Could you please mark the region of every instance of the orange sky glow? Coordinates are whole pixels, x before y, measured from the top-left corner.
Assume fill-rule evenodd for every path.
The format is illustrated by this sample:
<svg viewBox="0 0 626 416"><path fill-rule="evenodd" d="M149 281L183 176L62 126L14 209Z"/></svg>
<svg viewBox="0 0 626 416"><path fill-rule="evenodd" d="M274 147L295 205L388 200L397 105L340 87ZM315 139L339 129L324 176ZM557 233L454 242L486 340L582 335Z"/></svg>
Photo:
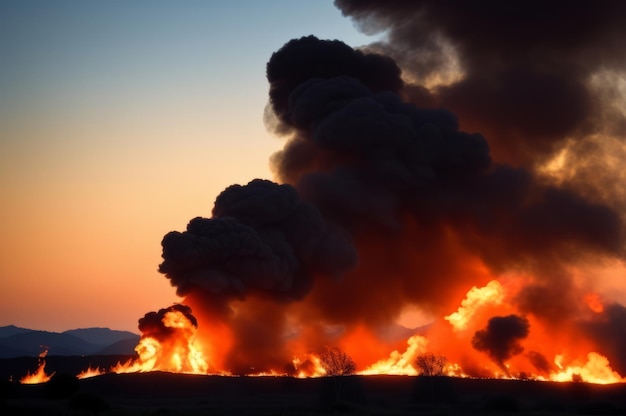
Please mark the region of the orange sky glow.
<svg viewBox="0 0 626 416"><path fill-rule="evenodd" d="M161 260L161 239L166 232L184 227L190 218L210 215L214 198L228 185L247 182L257 177L270 179L269 157L283 142L267 132L262 117L267 100L266 62L272 52L288 39L315 32L367 44L367 40L327 1L310 8L280 0L261 10L255 1L234 6L212 2L191 9L139 3L120 10L116 5L86 5L68 0L56 5L0 4L1 48L5 57L0 79L3 98L0 107L0 188L3 192L0 219L0 324L55 331L81 327L104 326L137 332L137 319L148 311L180 300L165 278L155 270ZM306 17L307 24L275 24L286 16ZM264 36L250 39L250 26L264 28Z"/></svg>

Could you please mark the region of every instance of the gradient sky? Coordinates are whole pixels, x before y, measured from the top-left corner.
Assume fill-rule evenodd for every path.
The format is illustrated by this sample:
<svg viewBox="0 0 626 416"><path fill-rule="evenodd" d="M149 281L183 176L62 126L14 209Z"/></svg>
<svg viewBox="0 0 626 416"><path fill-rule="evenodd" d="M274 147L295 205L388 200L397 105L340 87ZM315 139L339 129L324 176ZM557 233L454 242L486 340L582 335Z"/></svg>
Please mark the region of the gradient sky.
<svg viewBox="0 0 626 416"><path fill-rule="evenodd" d="M352 47L370 43L328 0L318 1L243 1L55 1L5 0L0 3L0 157L0 324L55 331L84 327L103 326L137 332L137 320L146 312L168 306L178 300L168 280L156 271L161 259L161 237L170 230L183 230L191 217L209 216L216 196L228 185L258 178L272 178L268 163L269 157L283 142L267 133L262 120L268 89L264 68L271 54L292 38L313 34L321 38L341 39Z"/></svg>

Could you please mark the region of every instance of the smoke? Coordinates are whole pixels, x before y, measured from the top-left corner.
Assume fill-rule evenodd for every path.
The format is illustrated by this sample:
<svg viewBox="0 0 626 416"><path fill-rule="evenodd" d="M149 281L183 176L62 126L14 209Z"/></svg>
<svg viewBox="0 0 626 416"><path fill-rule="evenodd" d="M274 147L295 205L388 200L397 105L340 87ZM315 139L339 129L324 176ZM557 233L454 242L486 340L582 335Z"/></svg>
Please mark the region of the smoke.
<svg viewBox="0 0 626 416"><path fill-rule="evenodd" d="M599 132L600 107L607 102L589 82L595 71L620 69L624 53L620 45L622 16L613 12L621 3L607 2L587 15L580 5L558 7L566 14L557 16L554 4L542 5L538 16L520 2L515 13L499 3L485 2L452 8L449 2L404 2L336 1L344 13L355 17L364 29L386 30L386 41L358 51L337 40L327 41L311 36L291 40L273 54L267 65L270 102L265 114L275 131L285 137L285 146L270 159L278 183L256 179L246 185L232 185L216 198L211 218L193 218L183 232L172 231L163 238L163 261L159 268L200 316L218 321L228 327L233 341L225 359L225 368L237 373L282 368L291 361L294 342L309 346L309 352L337 342L364 327L372 333L391 324L408 305L439 316L455 309L467 289L512 271L528 276L512 300L519 313L555 327L564 320L574 320L602 345L616 319L605 325L589 322L580 303L584 290L592 286L593 276L575 279L571 269L597 258L622 258L624 251L623 211L612 196L598 198L591 188L547 179L535 165L566 145L576 153L572 140ZM492 318L486 328L476 333L471 343L503 367L504 361L523 350L519 342L529 334L527 318L511 315ZM617 113L601 113L606 127L617 131ZM528 355L540 370L548 368L539 353ZM528 28L528 36L519 36L519 30ZM564 33L577 27L574 37Z"/></svg>
<svg viewBox="0 0 626 416"><path fill-rule="evenodd" d="M187 296L187 300L200 315L226 322L233 334L233 347L226 360L229 370L237 374L281 368L292 359L284 348L285 310L263 300L287 302L303 298L311 289L314 277L325 276L334 281L356 265L356 252L346 234L327 224L316 207L302 200L295 189L287 184L279 185L269 181L256 179L244 186L234 185L227 188L216 199L211 218L193 218L184 232L170 232L162 239L163 261L159 268L177 289L179 296ZM232 306L236 300L247 300L236 307Z"/></svg>
<svg viewBox="0 0 626 416"><path fill-rule="evenodd" d="M150 337L162 341L167 339L173 335L178 329L178 327L170 325L165 318L168 313L178 313L194 327L197 328L198 323L189 306L180 304L175 304L166 308L162 308L157 312L150 312L145 314L143 318L140 318L138 328L142 333L142 337Z"/></svg>
<svg viewBox="0 0 626 416"><path fill-rule="evenodd" d="M624 242L620 216L610 207L588 200L572 191L547 185L528 170L491 162L488 143L481 134L469 134L459 130L456 117L446 110L416 108L391 90L378 91L380 84L373 85L345 60L325 59L324 65L306 65L301 75L296 64L304 47L311 56L334 56L338 41L322 41L310 36L289 42L272 56L267 66L271 103L287 137L285 148L272 157L279 180L294 184L304 199L315 205L329 221L347 230L352 236L361 258L357 272L348 274L344 288L316 286L313 296L323 303L317 310L323 318L334 320L333 314L339 314L341 323L351 319L375 322L377 318L393 316L405 302L442 304L459 285L481 277L459 271L468 265L462 253L478 254L494 271L506 270L514 265L532 269L540 276L545 264L558 265L586 252L619 253ZM371 301L378 302L377 316L369 316ZM388 301L378 300L380 293L393 294ZM293 80L304 78L311 77L297 86ZM360 300L345 302L350 296Z"/></svg>
<svg viewBox="0 0 626 416"><path fill-rule="evenodd" d="M592 320L581 323L585 334L594 339L602 340L602 349L609 359L614 369L621 374L626 373L626 306L614 303L607 306L604 311Z"/></svg>
<svg viewBox="0 0 626 416"><path fill-rule="evenodd" d="M526 356L534 367L535 369L544 374L548 374L554 369L554 365L549 362L544 355L538 352L534 351L529 351Z"/></svg>
<svg viewBox="0 0 626 416"><path fill-rule="evenodd" d="M262 180L254 180L244 186L236 185L228 187L216 199L212 218L195 218L190 221L185 232L170 232L163 239L163 261L159 268L177 289L178 295L183 296L197 289L227 300L236 297L242 297L251 292L276 298L299 299L311 288L312 275L316 273L338 277L355 264L356 255L347 238L328 227L317 209L312 205L302 201L293 187Z"/></svg>
<svg viewBox="0 0 626 416"><path fill-rule="evenodd" d="M626 5L619 1L608 1L597 4L589 2L564 2L516 1L512 2L484 1L459 4L454 1L370 1L336 0L335 4L345 15L353 17L365 32L385 32L385 39L371 48L394 58L403 70L405 78L418 87L428 87L434 101L458 114L465 128L487 135L498 160L528 166L563 144L564 140L593 132L624 131L623 113L612 111L610 107L615 101L615 91L594 88L593 77L612 75L625 69L626 52L622 46L626 38ZM405 90L410 97L415 90L421 91L416 98L423 102L424 89L414 88Z"/></svg>
<svg viewBox="0 0 626 416"><path fill-rule="evenodd" d="M505 365L505 361L516 355L521 353L524 349L519 342L528 336L530 324L526 318L515 315L509 315L504 317L498 316L494 317L488 320L487 328L477 331L472 339L472 345L475 349L485 352L508 374L508 371Z"/></svg>

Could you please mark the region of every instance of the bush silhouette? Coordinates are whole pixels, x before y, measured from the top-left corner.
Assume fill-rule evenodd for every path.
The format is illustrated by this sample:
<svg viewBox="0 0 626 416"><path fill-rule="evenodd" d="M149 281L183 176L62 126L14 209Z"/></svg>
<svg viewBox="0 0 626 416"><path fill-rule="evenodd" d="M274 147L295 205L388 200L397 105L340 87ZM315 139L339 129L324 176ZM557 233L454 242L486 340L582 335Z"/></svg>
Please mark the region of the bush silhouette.
<svg viewBox="0 0 626 416"><path fill-rule="evenodd" d="M444 369L447 362L447 358L442 355L436 355L432 353L419 354L415 360L416 367L419 371L420 375L429 376L440 376L444 374Z"/></svg>
<svg viewBox="0 0 626 416"><path fill-rule="evenodd" d="M337 348L333 348L327 347L325 351L320 356L321 365L325 370L327 376L341 376L350 375L354 373L356 369L356 365L353 359L349 355Z"/></svg>

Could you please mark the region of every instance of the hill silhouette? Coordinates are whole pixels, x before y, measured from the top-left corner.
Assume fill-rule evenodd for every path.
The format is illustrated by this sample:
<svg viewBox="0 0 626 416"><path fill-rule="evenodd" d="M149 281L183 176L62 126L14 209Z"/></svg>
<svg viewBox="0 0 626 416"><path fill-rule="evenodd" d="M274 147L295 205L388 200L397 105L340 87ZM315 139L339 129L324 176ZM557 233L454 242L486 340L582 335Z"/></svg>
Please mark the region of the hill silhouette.
<svg viewBox="0 0 626 416"><path fill-rule="evenodd" d="M67 356L71 355L116 354L134 354L133 350L139 339L139 335L126 331L112 330L108 328L85 328L69 330L61 333L28 329L12 325L0 327L0 358L11 358L25 356L38 356L43 350L47 350L49 355L58 355Z"/></svg>

